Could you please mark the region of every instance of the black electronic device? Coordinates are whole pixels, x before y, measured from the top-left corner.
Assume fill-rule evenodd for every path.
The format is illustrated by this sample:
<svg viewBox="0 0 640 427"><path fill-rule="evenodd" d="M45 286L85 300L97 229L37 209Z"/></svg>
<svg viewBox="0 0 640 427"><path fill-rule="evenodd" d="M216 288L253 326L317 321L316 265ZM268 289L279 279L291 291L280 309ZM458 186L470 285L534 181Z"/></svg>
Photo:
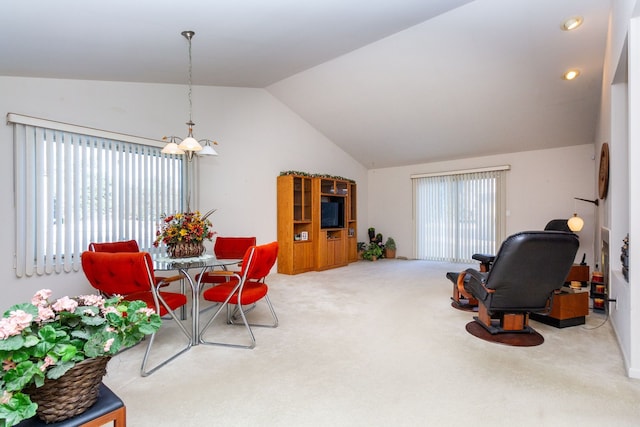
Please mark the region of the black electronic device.
<svg viewBox="0 0 640 427"><path fill-rule="evenodd" d="M334 198L329 198L325 201L321 201L321 228L325 229L328 228L344 228L344 198L338 197Z"/></svg>

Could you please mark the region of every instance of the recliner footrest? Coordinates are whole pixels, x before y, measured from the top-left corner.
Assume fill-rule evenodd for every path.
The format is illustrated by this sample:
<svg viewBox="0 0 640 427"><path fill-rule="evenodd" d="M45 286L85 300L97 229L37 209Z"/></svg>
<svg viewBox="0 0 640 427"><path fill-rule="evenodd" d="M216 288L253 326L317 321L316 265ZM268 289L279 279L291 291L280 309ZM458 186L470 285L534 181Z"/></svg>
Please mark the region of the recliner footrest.
<svg viewBox="0 0 640 427"><path fill-rule="evenodd" d="M458 276L461 273L459 272L447 272L446 275L447 279L449 279L454 285L457 284ZM466 280L468 280L467 278Z"/></svg>
<svg viewBox="0 0 640 427"><path fill-rule="evenodd" d="M462 310L469 311L474 311L478 305L478 301L474 298L470 298L459 291L457 282L460 274L462 274L458 272L447 272L446 277L453 283L453 287L452 304L455 308ZM465 276L464 280L467 284L469 280L469 276Z"/></svg>

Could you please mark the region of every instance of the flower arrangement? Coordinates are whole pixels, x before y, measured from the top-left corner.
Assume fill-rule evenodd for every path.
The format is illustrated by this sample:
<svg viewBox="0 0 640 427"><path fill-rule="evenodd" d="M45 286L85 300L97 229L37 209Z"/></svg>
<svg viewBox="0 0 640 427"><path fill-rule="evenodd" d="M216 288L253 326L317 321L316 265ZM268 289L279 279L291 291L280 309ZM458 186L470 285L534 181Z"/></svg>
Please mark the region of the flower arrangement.
<svg viewBox="0 0 640 427"><path fill-rule="evenodd" d="M148 335L157 331L161 325L161 318L142 301L128 301L119 296L106 299L98 295L87 295L70 298L65 296L50 304L51 290L44 289L37 292L29 303L16 304L8 309L0 320L0 355L2 362L0 373L0 426L9 427L35 415L37 406L23 390L32 385L41 387L46 379L57 379L82 360L115 354L122 349L136 344Z"/></svg>
<svg viewBox="0 0 640 427"><path fill-rule="evenodd" d="M177 213L173 215L163 217L162 223L160 228L156 233L156 238L153 244L157 248L161 242L168 246L180 243L197 243L201 242L205 239L211 240L215 233L210 230L212 223L207 218L208 214L203 217L199 211L193 212Z"/></svg>

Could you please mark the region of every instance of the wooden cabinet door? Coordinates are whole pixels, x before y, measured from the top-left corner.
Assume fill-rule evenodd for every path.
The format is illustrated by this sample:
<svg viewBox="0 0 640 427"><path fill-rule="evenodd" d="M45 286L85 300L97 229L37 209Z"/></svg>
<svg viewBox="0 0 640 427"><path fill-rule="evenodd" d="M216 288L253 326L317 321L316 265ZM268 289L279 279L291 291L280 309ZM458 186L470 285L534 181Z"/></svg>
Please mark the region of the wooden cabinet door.
<svg viewBox="0 0 640 427"><path fill-rule="evenodd" d="M294 245L293 263L294 267L294 272L297 273L313 270L314 266L314 258L313 247L312 242L296 242Z"/></svg>
<svg viewBox="0 0 640 427"><path fill-rule="evenodd" d="M324 262L320 265L320 268L330 268L347 264L346 242L346 238L344 235L344 230L333 230L327 231L326 236L325 243L322 250L321 250Z"/></svg>
<svg viewBox="0 0 640 427"><path fill-rule="evenodd" d="M331 240L327 242L327 266L332 266L336 264L337 263L338 255L339 250L337 248L340 246L336 243L340 243L339 242L335 240Z"/></svg>

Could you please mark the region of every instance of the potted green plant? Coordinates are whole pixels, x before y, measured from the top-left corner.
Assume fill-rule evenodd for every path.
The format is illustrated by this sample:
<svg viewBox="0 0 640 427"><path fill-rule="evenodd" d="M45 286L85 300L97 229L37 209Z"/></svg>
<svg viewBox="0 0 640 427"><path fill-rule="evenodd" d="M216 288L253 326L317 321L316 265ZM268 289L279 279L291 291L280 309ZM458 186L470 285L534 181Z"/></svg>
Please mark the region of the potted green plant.
<svg viewBox="0 0 640 427"><path fill-rule="evenodd" d="M374 227L370 227L368 230L368 235L370 243L371 242L375 239L376 233L375 234L375 229Z"/></svg>
<svg viewBox="0 0 640 427"><path fill-rule="evenodd" d="M385 258L395 258L396 256L396 244L393 238L392 237L388 237L384 246L385 248Z"/></svg>
<svg viewBox="0 0 640 427"><path fill-rule="evenodd" d="M35 416L38 405L32 401L26 390L44 386L46 381L58 379L79 363L91 359L110 357L124 348L137 344L147 335L153 334L161 325L161 318L142 301L128 301L119 296L107 299L97 295L85 295L72 298L65 296L52 303L48 300L52 292L46 288L37 292L29 303L16 304L9 308L0 319L0 354L3 368L0 372L0 425L4 427L14 426L23 420Z"/></svg>
<svg viewBox="0 0 640 427"><path fill-rule="evenodd" d="M371 242L364 251L363 254L363 259L367 260L374 261L381 257L383 253L383 249L382 248L379 244L375 242Z"/></svg>

